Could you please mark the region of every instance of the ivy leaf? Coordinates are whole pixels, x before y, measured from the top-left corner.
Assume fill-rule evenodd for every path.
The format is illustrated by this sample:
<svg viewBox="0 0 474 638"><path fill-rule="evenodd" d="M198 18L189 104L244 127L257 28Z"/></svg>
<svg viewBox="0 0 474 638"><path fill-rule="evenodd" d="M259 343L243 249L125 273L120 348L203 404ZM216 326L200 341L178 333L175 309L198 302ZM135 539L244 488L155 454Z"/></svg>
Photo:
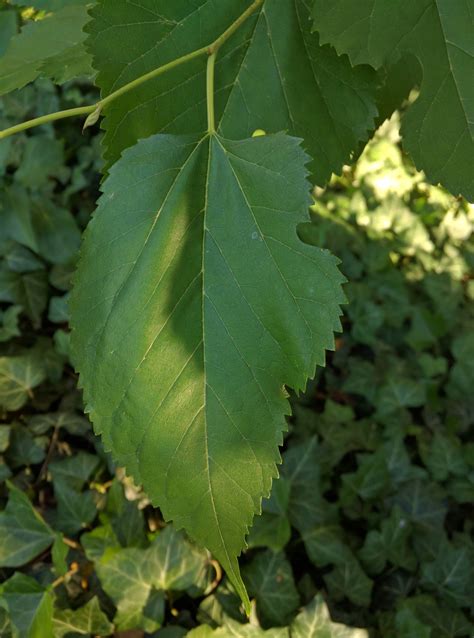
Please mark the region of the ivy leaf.
<svg viewBox="0 0 474 638"><path fill-rule="evenodd" d="M396 626L399 638L431 638L432 635L431 628L420 621L415 614L410 608L403 608L396 613L395 622L396 620Z"/></svg>
<svg viewBox="0 0 474 638"><path fill-rule="evenodd" d="M371 530L367 535L364 545L359 553L359 557L369 572L375 574L380 573L383 569L387 560L394 565L409 570L416 568L416 560L408 544L411 534L411 527L401 511L398 507L394 507L389 517L382 521L380 532L376 530Z"/></svg>
<svg viewBox="0 0 474 638"><path fill-rule="evenodd" d="M17 410L23 406L32 395L32 390L40 384L45 379L46 375L44 368L35 353L29 353L24 355L11 357L0 357L0 408L11 411Z"/></svg>
<svg viewBox="0 0 474 638"><path fill-rule="evenodd" d="M18 567L27 563L49 547L55 541L55 534L33 507L29 498L20 490L10 483L9 487L10 493L9 500L4 511L0 513L0 567Z"/></svg>
<svg viewBox="0 0 474 638"><path fill-rule="evenodd" d="M22 307L26 314L31 320L35 328L39 328L41 321L41 316L46 306L48 290L47 275L42 269L34 272L20 273L4 269L0 264L0 301L12 302Z"/></svg>
<svg viewBox="0 0 474 638"><path fill-rule="evenodd" d="M419 480L415 480L408 482L401 486L397 493L391 499L393 505L398 505L407 518L416 528L417 533L426 533L438 531L443 525L445 516L447 511L447 507L442 490L440 490L438 485L434 483L429 483Z"/></svg>
<svg viewBox="0 0 474 638"><path fill-rule="evenodd" d="M397 378L392 375L385 384L381 386L376 400L378 414L383 415L391 414L404 407L418 407L423 405L426 400L426 392L424 386L409 379L405 378Z"/></svg>
<svg viewBox="0 0 474 638"><path fill-rule="evenodd" d="M300 612L291 625L291 638L368 638L368 633L366 630L348 627L344 625L332 622L327 606L322 596L318 595Z"/></svg>
<svg viewBox="0 0 474 638"><path fill-rule="evenodd" d="M19 320L19 316L22 310L21 306L12 305L5 310L0 312L0 343L7 341L12 338L21 334L18 326Z"/></svg>
<svg viewBox="0 0 474 638"><path fill-rule="evenodd" d="M168 526L157 537L148 549L131 548L123 549L116 552L105 552L96 564L97 573L104 589L114 602L118 610L113 622L122 630L141 628L150 633L158 629L164 617L164 602L163 591L170 590L184 591L196 583L206 568L206 555L188 543L182 533L176 533L172 527Z"/></svg>
<svg viewBox="0 0 474 638"><path fill-rule="evenodd" d="M44 267L43 263L29 249L14 242L9 242L9 247L3 254L6 264L10 270L21 273L31 272L43 269Z"/></svg>
<svg viewBox="0 0 474 638"><path fill-rule="evenodd" d="M224 626L214 630L207 625L202 625L185 635L190 638L289 638L288 628L274 628L266 630L251 624L241 624L232 620L228 620Z"/></svg>
<svg viewBox="0 0 474 638"><path fill-rule="evenodd" d="M53 638L52 616L53 608L53 597L51 593L43 588L36 580L17 571L10 579L0 586L0 605L7 609L14 632L15 638Z"/></svg>
<svg viewBox="0 0 474 638"><path fill-rule="evenodd" d="M472 597L474 593L474 563L471 552L466 547L456 548L449 544L445 544L440 550L436 558L433 562L423 565L422 570L421 581L427 588L435 590L444 601L451 602L460 607L468 607L472 602Z"/></svg>
<svg viewBox="0 0 474 638"><path fill-rule="evenodd" d="M268 496L280 457L278 450L289 408L283 387L285 383L299 391L324 361L324 349L333 347L333 331L339 328L340 303L344 302L336 259L327 252L302 244L295 231L298 223L306 219L309 200L305 166L307 158L296 139L278 134L233 143L216 136L194 137L155 136L139 142L114 167L105 185L99 208L87 230L71 302L73 354L95 428L113 454L178 528L184 527L195 540L208 547L222 563L239 594L248 603L236 560L263 496Z"/></svg>
<svg viewBox="0 0 474 638"><path fill-rule="evenodd" d="M462 445L458 438L450 437L436 431L429 446L425 449L420 450L423 460L435 480L439 482L444 481L451 475L461 477L468 473L468 466L462 455Z"/></svg>
<svg viewBox="0 0 474 638"><path fill-rule="evenodd" d="M474 626L466 617L461 610L454 607L443 604L438 600L426 595L420 595L418 596L409 598L403 602L401 608L410 610L415 617L422 623L432 628L433 630L430 636L445 638L459 638L471 635L474 630Z"/></svg>
<svg viewBox="0 0 474 638"><path fill-rule="evenodd" d="M262 6L222 48L217 59L216 76L216 114L220 133L231 140L247 137L259 128L272 133L284 130L305 139L309 152L318 160L310 165L319 183L323 184L332 172L338 172L372 127L376 113L375 102L376 76L369 67L352 68L347 57L338 57L331 47L320 47L317 34L311 33L310 13L307 0L265 0ZM176 51L185 54L209 44L226 30L250 3L240 0L202 1L197 8L193 0L186 0L178 5L161 0L148 0L132 7L126 0L109 0L97 4L91 13L94 20L86 27L90 34L88 43L98 75L97 81L103 96L144 74L176 58ZM200 58L177 68L123 96L105 108L105 155L109 167L118 159L125 148L154 133L198 133L206 128L205 60ZM121 55L111 57L109 53L119 43Z"/></svg>
<svg viewBox="0 0 474 638"><path fill-rule="evenodd" d="M307 552L312 562L319 567L324 567L330 564L336 564L349 562L353 559L353 555L350 549L343 541L341 529L337 525L327 526L317 525L313 529L309 529L303 534L303 538Z"/></svg>
<svg viewBox="0 0 474 638"><path fill-rule="evenodd" d="M65 482L75 489L80 490L83 486L97 469L100 463L99 457L80 450L79 452L72 456L49 464L49 470L53 477L53 482Z"/></svg>
<svg viewBox="0 0 474 638"><path fill-rule="evenodd" d="M356 471L352 473L347 473L342 475L342 486L340 494L341 502L345 507L350 506L358 495L362 500L371 500L381 497L386 491L388 487L390 479L386 463L386 459L383 449L374 454L357 454L358 466Z"/></svg>
<svg viewBox="0 0 474 638"><path fill-rule="evenodd" d="M449 0L405 0L395 3L390 0L375 0L371 2L355 2L351 0L339 0L329 3L324 0L316 0L314 7L314 22L323 42L332 44L339 53L348 53L353 64L367 63L378 69L384 65L389 66L405 54L415 55L424 71L419 97L403 118L402 133L405 147L412 156L418 168L425 171L431 182L442 182L452 193L462 193L470 200L474 199L474 179L471 168L474 157L474 92L472 80L474 72L474 48L472 34L474 27L473 1L455 2Z"/></svg>
<svg viewBox="0 0 474 638"><path fill-rule="evenodd" d="M88 490L84 492L77 491L73 488L63 479L56 479L54 482L55 497L57 502L57 507L55 519L55 526L66 534L73 535L87 527L95 518L97 514L97 508L92 491Z"/></svg>
<svg viewBox="0 0 474 638"><path fill-rule="evenodd" d="M107 504L107 513L110 517L110 522L120 544L124 547L131 547L135 546L142 547L147 545L145 531L145 524L142 510L139 509L135 501L129 501L124 494L123 485L117 481L114 481L108 493Z"/></svg>
<svg viewBox="0 0 474 638"><path fill-rule="evenodd" d="M60 74L59 80L65 81L79 74L91 74L89 57L83 46L85 38L83 28L89 19L86 6L67 6L56 13L52 13L40 20L32 21L25 25L20 33L11 38L8 48L0 60L0 96L20 88L39 77L50 77L55 78ZM72 49L76 58L76 63L71 68L71 74L61 67L61 59L69 54Z"/></svg>
<svg viewBox="0 0 474 638"><path fill-rule="evenodd" d="M28 466L41 463L45 457L45 441L36 439L28 428L16 422L11 429L10 445L6 453L7 460L10 467L15 468L22 466Z"/></svg>
<svg viewBox="0 0 474 638"><path fill-rule="evenodd" d="M54 634L55 638L62 638L68 634L91 635L105 636L113 633L113 626L102 611L99 604L97 597L94 597L82 607L76 610L66 609L57 609L54 613L53 622Z"/></svg>
<svg viewBox="0 0 474 638"><path fill-rule="evenodd" d="M2 423L0 427L0 453L5 452L9 446L11 433L11 426L6 424Z"/></svg>
<svg viewBox="0 0 474 638"><path fill-rule="evenodd" d="M247 540L248 547L267 547L277 552L283 549L290 539L291 535L291 528L287 513L290 486L281 476L273 485L270 500L264 499L262 505L262 514L256 517Z"/></svg>
<svg viewBox="0 0 474 638"><path fill-rule="evenodd" d="M90 429L90 423L84 416L71 411L61 411L41 414L35 414L28 418L28 426L30 430L36 434L45 434L49 432L53 429L58 429L63 428L69 433L76 436L85 436ZM88 466L88 461L83 464ZM85 460L81 457L82 461Z"/></svg>
<svg viewBox="0 0 474 638"><path fill-rule="evenodd" d="M357 606L369 607L371 600L373 582L365 573L356 559L352 559L338 565L329 573L323 576L328 588L331 598L337 601L346 597Z"/></svg>
<svg viewBox="0 0 474 638"><path fill-rule="evenodd" d="M291 566L282 552L276 553L268 550L257 555L250 564L245 567L243 575L251 597L255 597L257 604L257 612L261 621L269 625L285 625L299 606L299 596L295 586Z"/></svg>
<svg viewBox="0 0 474 638"><path fill-rule="evenodd" d="M67 323L69 320L68 302L69 296L68 294L61 296L55 296L50 298L49 306L48 311L48 320L55 324Z"/></svg>
<svg viewBox="0 0 474 638"><path fill-rule="evenodd" d="M320 458L320 450L318 446L317 437L313 437L305 443L291 447L284 455L283 474L290 486L289 507L288 507L290 523L302 533L306 530L322 524L328 516L331 508L321 495L319 462Z"/></svg>
<svg viewBox="0 0 474 638"><path fill-rule="evenodd" d="M51 549L51 556L54 569L57 576L62 576L66 574L68 570L67 559L68 554L69 550L69 546L64 542L64 538L62 534L58 533L54 541L53 545Z"/></svg>

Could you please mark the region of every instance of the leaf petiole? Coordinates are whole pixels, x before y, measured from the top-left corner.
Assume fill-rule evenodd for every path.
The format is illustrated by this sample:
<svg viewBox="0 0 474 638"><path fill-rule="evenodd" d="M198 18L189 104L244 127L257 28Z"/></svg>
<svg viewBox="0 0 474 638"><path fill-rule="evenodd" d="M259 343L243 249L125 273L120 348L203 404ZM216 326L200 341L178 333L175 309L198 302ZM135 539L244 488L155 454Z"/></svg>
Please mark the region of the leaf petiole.
<svg viewBox="0 0 474 638"><path fill-rule="evenodd" d="M142 84L163 74L187 62L204 55L209 55L207 79L209 92L209 82L213 81L215 55L219 49L254 12L263 4L264 0L256 0L211 44L180 57L145 74L126 84L93 105L68 109L41 116L0 131L0 140L25 130L61 119L83 115L100 114L103 108L124 94L135 89ZM208 91L208 119L210 131L214 132L214 100L209 98ZM86 125L96 123L88 119Z"/></svg>
<svg viewBox="0 0 474 638"><path fill-rule="evenodd" d="M209 55L207 64L206 85L207 114L208 116L208 131L211 135L215 133L215 118L214 95L215 60L217 54L217 50Z"/></svg>

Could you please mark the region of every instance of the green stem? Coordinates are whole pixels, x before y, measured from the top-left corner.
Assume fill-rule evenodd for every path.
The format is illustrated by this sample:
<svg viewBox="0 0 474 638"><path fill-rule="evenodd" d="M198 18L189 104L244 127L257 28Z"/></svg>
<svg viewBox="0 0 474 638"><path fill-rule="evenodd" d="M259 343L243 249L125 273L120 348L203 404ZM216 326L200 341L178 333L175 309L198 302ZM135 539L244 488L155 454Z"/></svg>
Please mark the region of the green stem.
<svg viewBox="0 0 474 638"><path fill-rule="evenodd" d="M255 0L252 4L213 43L178 58L147 73L121 87L95 104L88 106L73 108L53 113L29 120L4 130L0 132L0 140L28 129L58 120L79 115L87 115L97 112L97 118L103 107L109 104L122 95L174 68L191 60L206 54L209 55L207 76L208 84L208 115L210 128L214 131L214 100L209 98L209 82L214 83L214 71L215 55L219 49L235 32L259 6L263 4L264 0ZM95 117L91 123L95 123Z"/></svg>
<svg viewBox="0 0 474 638"><path fill-rule="evenodd" d="M210 47L203 47L190 53L180 57L139 77L120 88L98 102L96 106L103 107L122 95L136 88L142 84L161 75L166 72L171 70L178 66L198 57L208 53Z"/></svg>
<svg viewBox="0 0 474 638"><path fill-rule="evenodd" d="M218 50L240 27L259 7L263 4L264 0L254 0L254 2L242 13L240 17L235 20L226 31L213 42L208 48L208 53L211 54L218 51Z"/></svg>
<svg viewBox="0 0 474 638"><path fill-rule="evenodd" d="M209 55L207 64L206 89L208 124L208 131L211 135L215 133L215 118L214 95L215 62L217 51L215 51Z"/></svg>
<svg viewBox="0 0 474 638"><path fill-rule="evenodd" d="M85 115L92 113L97 107L96 105L73 108L38 117L24 122L6 129L0 132L0 139L2 139L28 129L54 121L74 116Z"/></svg>

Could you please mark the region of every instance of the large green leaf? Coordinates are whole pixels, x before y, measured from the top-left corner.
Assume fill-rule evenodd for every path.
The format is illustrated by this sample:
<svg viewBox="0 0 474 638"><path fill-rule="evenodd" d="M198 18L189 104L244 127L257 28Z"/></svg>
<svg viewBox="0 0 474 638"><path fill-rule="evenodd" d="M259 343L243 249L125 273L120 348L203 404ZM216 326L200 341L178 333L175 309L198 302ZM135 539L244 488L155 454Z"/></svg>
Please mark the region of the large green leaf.
<svg viewBox="0 0 474 638"><path fill-rule="evenodd" d="M34 558L50 546L55 538L55 534L33 507L27 496L20 490L10 484L10 498L4 511L0 513L0 567L17 567L25 564Z"/></svg>
<svg viewBox="0 0 474 638"><path fill-rule="evenodd" d="M231 143L217 136L193 137L155 136L138 143L115 165L105 185L99 208L86 233L72 300L72 346L93 423L116 458L139 481L166 516L217 555L243 598L247 598L239 575L237 558L255 513L260 511L262 496L268 496L276 470L288 406L283 387L285 383L299 391L324 361L324 349L333 347L333 330L339 329L342 278L330 253L302 244L295 227L306 218L309 200L305 166L307 159L297 140L280 134Z"/></svg>
<svg viewBox="0 0 474 638"><path fill-rule="evenodd" d="M304 137L308 149L316 160L311 167L318 182L323 184L333 171L338 172L362 139L366 140L375 116L375 75L369 67L352 69L347 57L338 57L330 47L319 47L317 34L312 33L307 0L265 0L256 15L252 16L226 44L219 53L216 71L216 113L220 131L226 138L237 139L248 136L258 127L272 133L283 130ZM125 0L104 0L92 12L93 19L86 29L90 32L89 46L94 58L94 66L99 72L97 80L104 96L140 76L182 55L209 44L224 31L250 3L239 0L181 0L174 2L147 0L131 5ZM110 166L125 148L154 133L198 133L206 128L205 71L207 62L201 57L143 85L118 99L105 109L105 154ZM119 56L109 55L116 47L121 51Z"/></svg>
<svg viewBox="0 0 474 638"><path fill-rule="evenodd" d="M50 14L43 19L32 21L25 25L20 33L12 38L6 51L0 59L0 96L19 88L41 76L50 77L62 82L81 74L91 74L89 55L85 51L83 43L85 39L83 28L89 19L86 6L66 6L56 13Z"/></svg>
<svg viewBox="0 0 474 638"><path fill-rule="evenodd" d="M461 193L474 200L474 178L472 167L474 160L474 54L474 0L372 0L366 3L355 0L316 0L314 11L315 26L323 42L332 44L339 53L347 53L354 64L367 63L377 68L392 64L407 53L417 57L423 69L420 96L404 117L402 131L405 146L412 156L418 168L424 170L431 181L442 183L454 193Z"/></svg>

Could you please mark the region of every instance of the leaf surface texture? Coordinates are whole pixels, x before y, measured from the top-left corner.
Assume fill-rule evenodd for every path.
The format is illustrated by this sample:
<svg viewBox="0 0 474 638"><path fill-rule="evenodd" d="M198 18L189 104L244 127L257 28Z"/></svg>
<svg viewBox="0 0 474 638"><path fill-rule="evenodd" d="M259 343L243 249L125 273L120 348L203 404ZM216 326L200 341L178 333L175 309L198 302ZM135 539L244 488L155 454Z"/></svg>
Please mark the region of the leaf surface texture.
<svg viewBox="0 0 474 638"><path fill-rule="evenodd" d="M268 496L280 457L278 450L289 409L283 384L300 391L324 359L324 350L333 346L333 331L339 328L339 305L344 299L336 259L327 252L301 243L295 226L306 219L310 193L305 166L308 160L297 139L278 134L233 143L220 137L156 136L140 141L113 167L95 215L86 232L72 300L72 348L93 422L116 458L141 484L166 516L217 555L244 600L246 596L236 561L255 513L260 512L262 496Z"/></svg>

